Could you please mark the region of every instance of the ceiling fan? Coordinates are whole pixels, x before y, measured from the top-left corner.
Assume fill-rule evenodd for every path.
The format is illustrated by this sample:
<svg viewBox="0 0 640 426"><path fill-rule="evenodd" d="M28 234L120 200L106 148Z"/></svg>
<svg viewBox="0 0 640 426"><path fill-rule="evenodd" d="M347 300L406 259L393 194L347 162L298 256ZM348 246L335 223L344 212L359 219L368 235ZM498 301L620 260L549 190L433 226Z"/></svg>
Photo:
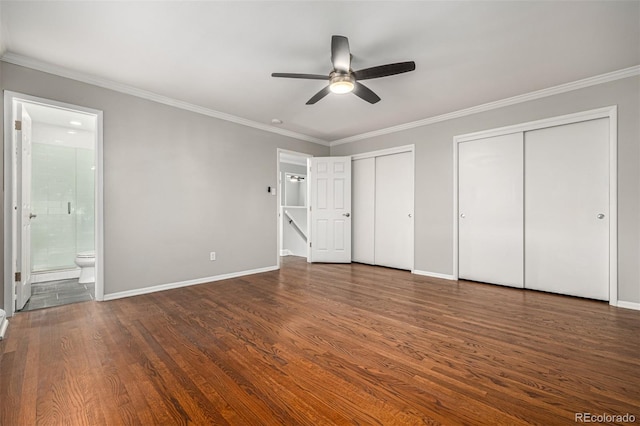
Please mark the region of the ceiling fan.
<svg viewBox="0 0 640 426"><path fill-rule="evenodd" d="M271 73L272 77L277 77L320 80L328 80L329 85L322 89L306 102L307 105L312 105L329 94L330 92L340 94L352 92L359 97L372 104L380 101L380 97L358 81L395 75L415 70L415 62L411 61L382 65L355 71L351 69L351 55L347 37L337 35L333 35L331 43L331 61L333 65L333 70L329 75L286 73Z"/></svg>

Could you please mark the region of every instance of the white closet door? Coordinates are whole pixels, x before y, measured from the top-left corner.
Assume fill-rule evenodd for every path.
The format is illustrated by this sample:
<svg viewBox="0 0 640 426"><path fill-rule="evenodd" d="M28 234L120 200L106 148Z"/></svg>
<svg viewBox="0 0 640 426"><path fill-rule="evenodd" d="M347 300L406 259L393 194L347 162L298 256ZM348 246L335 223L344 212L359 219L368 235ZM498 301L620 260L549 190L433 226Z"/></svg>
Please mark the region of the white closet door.
<svg viewBox="0 0 640 426"><path fill-rule="evenodd" d="M352 163L352 261L370 264L375 264L374 250L375 228L374 214L375 208L375 157L355 160Z"/></svg>
<svg viewBox="0 0 640 426"><path fill-rule="evenodd" d="M609 168L609 118L595 120L527 132L525 136L525 272L525 282L527 288L603 300L609 299Z"/></svg>
<svg viewBox="0 0 640 426"><path fill-rule="evenodd" d="M523 288L523 133L505 135L466 142L458 144L458 164L459 204L458 219L459 239L458 243L459 257L459 278Z"/></svg>
<svg viewBox="0 0 640 426"><path fill-rule="evenodd" d="M375 264L401 269L411 270L413 266L413 175L412 153L408 152L376 157L375 176Z"/></svg>

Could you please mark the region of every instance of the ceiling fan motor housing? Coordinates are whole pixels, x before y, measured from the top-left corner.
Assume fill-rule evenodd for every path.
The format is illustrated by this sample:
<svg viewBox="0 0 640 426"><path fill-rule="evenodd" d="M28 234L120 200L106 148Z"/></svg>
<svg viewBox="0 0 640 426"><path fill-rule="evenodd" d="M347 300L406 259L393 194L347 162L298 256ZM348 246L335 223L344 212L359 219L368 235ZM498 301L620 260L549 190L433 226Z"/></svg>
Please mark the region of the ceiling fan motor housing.
<svg viewBox="0 0 640 426"><path fill-rule="evenodd" d="M355 83L355 78L350 72L334 71L330 75L330 90L334 93L346 93L350 92L354 89Z"/></svg>
<svg viewBox="0 0 640 426"><path fill-rule="evenodd" d="M329 85L323 88L306 102L307 105L312 105L322 99L330 93L341 94L352 93L369 103L374 104L381 100L379 96L358 81L390 76L415 70L415 63L411 61L382 65L354 71L351 67L351 55L347 36L333 35L331 41L331 62L334 70L329 74ZM286 73L272 73L272 77L277 77L318 80L327 80L326 75L314 74Z"/></svg>

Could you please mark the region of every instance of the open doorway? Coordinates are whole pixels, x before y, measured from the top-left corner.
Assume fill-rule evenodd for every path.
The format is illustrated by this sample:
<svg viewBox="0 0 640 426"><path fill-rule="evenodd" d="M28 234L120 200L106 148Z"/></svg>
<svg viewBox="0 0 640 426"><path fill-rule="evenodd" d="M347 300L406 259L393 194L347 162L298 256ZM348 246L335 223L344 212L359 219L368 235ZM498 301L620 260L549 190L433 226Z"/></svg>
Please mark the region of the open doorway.
<svg viewBox="0 0 640 426"><path fill-rule="evenodd" d="M308 252L308 227L307 223L308 193L307 159L312 157L311 155L278 149L278 185L280 193L278 197L278 265L281 256L297 256L307 258Z"/></svg>
<svg viewBox="0 0 640 426"><path fill-rule="evenodd" d="M51 307L77 302L101 299L103 293L101 275L102 195L101 154L102 112L14 93L5 92L5 182L10 183L5 194L5 306L8 313Z"/></svg>

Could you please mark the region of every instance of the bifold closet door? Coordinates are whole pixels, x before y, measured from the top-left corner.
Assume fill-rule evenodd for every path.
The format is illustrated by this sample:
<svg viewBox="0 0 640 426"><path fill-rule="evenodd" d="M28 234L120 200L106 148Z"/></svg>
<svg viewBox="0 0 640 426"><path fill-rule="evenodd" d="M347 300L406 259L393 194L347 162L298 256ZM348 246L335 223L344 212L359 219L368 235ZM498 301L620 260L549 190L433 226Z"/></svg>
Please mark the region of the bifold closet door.
<svg viewBox="0 0 640 426"><path fill-rule="evenodd" d="M609 118L594 120L532 131L525 133L525 282L527 288L603 300L609 300Z"/></svg>
<svg viewBox="0 0 640 426"><path fill-rule="evenodd" d="M352 183L353 187L352 194L352 261L369 264L375 264L374 249L375 227L374 215L375 207L375 157L360 159L352 161Z"/></svg>
<svg viewBox="0 0 640 426"><path fill-rule="evenodd" d="M523 133L512 134L458 143L458 278L523 288L524 271L523 246Z"/></svg>
<svg viewBox="0 0 640 426"><path fill-rule="evenodd" d="M412 254L413 204L413 170L412 153L408 152L375 157L375 264L400 269L411 270L413 266Z"/></svg>

